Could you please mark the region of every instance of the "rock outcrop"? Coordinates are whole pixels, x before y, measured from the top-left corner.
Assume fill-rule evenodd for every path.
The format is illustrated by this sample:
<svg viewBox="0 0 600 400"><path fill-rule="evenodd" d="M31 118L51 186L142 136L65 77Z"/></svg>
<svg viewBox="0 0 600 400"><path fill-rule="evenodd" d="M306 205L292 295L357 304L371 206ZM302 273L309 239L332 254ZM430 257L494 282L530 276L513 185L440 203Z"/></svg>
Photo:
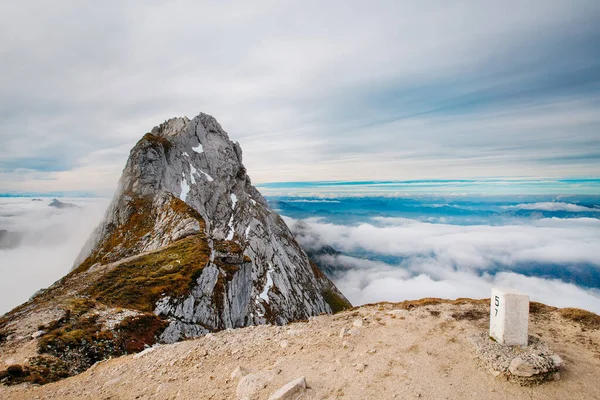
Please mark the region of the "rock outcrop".
<svg viewBox="0 0 600 400"><path fill-rule="evenodd" d="M349 303L308 258L278 214L269 209L267 202L251 183L242 161L242 151L240 145L229 140L228 135L214 118L204 113L193 119L176 118L163 123L144 136L132 150L114 198L103 221L79 258L82 264L75 270L83 271L94 264L110 262L144 252L155 250L194 234L204 233L210 253L208 261L188 293L181 296L163 296L155 304L154 313L172 321L160 338L167 343L187 337L193 337L215 330L267 323L282 324L339 309Z"/></svg>
<svg viewBox="0 0 600 400"><path fill-rule="evenodd" d="M66 202L63 202L57 199L53 199L48 205L55 208L62 209L77 208L79 207L75 204L70 203Z"/></svg>
<svg viewBox="0 0 600 400"><path fill-rule="evenodd" d="M95 363L109 357L138 352L158 342L170 343L224 329L267 324L280 325L349 308L350 304L300 247L281 217L269 208L267 201L252 185L242 161L242 152L238 143L234 143L213 117L201 114L193 119L177 118L167 121L146 134L132 149L114 197L102 222L89 239L70 273L50 287L37 293L28 301L0 318L0 339L10 351L0 355L0 362L5 359L24 367L23 380L36 383L45 383L84 371Z"/></svg>

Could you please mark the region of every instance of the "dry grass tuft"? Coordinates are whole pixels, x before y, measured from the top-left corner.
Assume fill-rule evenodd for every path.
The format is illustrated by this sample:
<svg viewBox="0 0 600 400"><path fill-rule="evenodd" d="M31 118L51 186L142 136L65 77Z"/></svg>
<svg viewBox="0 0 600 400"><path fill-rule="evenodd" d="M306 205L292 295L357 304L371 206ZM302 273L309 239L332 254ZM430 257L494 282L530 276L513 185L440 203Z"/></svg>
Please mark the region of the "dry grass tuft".
<svg viewBox="0 0 600 400"><path fill-rule="evenodd" d="M448 301L438 298L425 298L417 300L409 300L399 303L399 308L409 310L414 309L412 308L441 304Z"/></svg>
<svg viewBox="0 0 600 400"><path fill-rule="evenodd" d="M488 312L479 310L467 310L460 312L456 312L452 314L452 318L456 319L457 320L465 320L474 321L482 319L488 316L489 314Z"/></svg>
<svg viewBox="0 0 600 400"><path fill-rule="evenodd" d="M29 365L14 365L8 366L6 370L0 371L0 383L7 385L14 385L24 383L28 383L41 385L57 381L70 376L66 363L55 357L43 355L35 357L29 359Z"/></svg>
<svg viewBox="0 0 600 400"><path fill-rule="evenodd" d="M564 308L559 310L559 314L564 318L581 324L583 326L589 329L600 329L600 316L591 312L585 310L574 308Z"/></svg>
<svg viewBox="0 0 600 400"><path fill-rule="evenodd" d="M98 301L111 306L133 309L148 312L152 311L157 301L164 296L178 297L187 294L209 261L210 251L207 240L204 234L197 234L183 239L165 248L161 251L139 257L113 269L87 289L87 294Z"/></svg>
<svg viewBox="0 0 600 400"><path fill-rule="evenodd" d="M537 302L530 302L529 307L529 312L532 314L546 314L554 311L558 309L556 307L548 306L544 304Z"/></svg>

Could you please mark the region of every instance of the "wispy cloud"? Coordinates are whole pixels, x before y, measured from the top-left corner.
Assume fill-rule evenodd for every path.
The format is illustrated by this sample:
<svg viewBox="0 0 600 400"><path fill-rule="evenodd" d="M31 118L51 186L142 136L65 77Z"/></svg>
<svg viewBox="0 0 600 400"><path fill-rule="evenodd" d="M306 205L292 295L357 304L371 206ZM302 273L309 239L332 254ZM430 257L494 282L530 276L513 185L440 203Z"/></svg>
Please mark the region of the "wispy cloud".
<svg viewBox="0 0 600 400"><path fill-rule="evenodd" d="M505 206L506 209L527 210L555 211L580 212L600 212L600 208L593 208L574 204L570 203L558 202L540 202L536 203L527 203L509 206Z"/></svg>
<svg viewBox="0 0 600 400"><path fill-rule="evenodd" d="M525 3L514 1L500 3L394 2L305 2L301 4L266 1L219 4L207 2L115 2L101 3L62 2L49 5L43 1L0 5L0 50L5 61L0 67L0 134L3 142L0 163L4 172L0 184L6 190L38 190L39 176L50 176L56 190L113 189L131 146L147 131L166 118L204 111L215 115L235 140L241 141L249 171L255 182L293 180L354 179L400 179L479 176L532 176L539 177L594 176L598 174L599 97L600 57L598 50L600 5L595 1L537 1ZM22 170L45 173L27 175Z"/></svg>

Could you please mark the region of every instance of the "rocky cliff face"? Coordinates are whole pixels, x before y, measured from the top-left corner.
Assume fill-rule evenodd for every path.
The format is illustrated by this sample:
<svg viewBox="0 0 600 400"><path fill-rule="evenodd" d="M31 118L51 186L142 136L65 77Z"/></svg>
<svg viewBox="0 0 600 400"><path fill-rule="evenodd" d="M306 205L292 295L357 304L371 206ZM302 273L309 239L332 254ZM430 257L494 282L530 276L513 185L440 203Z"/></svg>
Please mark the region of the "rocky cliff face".
<svg viewBox="0 0 600 400"><path fill-rule="evenodd" d="M102 222L88 241L70 273L50 287L35 294L30 301L18 307L0 318L0 364L16 364L31 383L45 383L84 371L96 362L110 357L139 351L157 342L169 343L229 328L266 324L282 324L348 308L350 304L298 245L289 229L278 214L269 209L267 202L253 186L242 163L242 152L239 144L233 142L213 117L202 113L193 119L177 118L169 120L145 135L132 149L115 195Z"/></svg>
<svg viewBox="0 0 600 400"><path fill-rule="evenodd" d="M267 202L252 185L242 161L242 151L238 143L232 142L216 120L209 115L201 114L191 120L184 118L172 119L155 128L141 139L131 152L117 191L104 220L80 256L77 271L163 247L191 235L204 234L209 253L206 265L197 265L199 275L185 295L160 297L153 306L154 313L169 320L170 324L161 337L163 341L170 342L220 329L268 323L283 324L338 309L348 303L332 284L306 256L279 215L269 209Z"/></svg>

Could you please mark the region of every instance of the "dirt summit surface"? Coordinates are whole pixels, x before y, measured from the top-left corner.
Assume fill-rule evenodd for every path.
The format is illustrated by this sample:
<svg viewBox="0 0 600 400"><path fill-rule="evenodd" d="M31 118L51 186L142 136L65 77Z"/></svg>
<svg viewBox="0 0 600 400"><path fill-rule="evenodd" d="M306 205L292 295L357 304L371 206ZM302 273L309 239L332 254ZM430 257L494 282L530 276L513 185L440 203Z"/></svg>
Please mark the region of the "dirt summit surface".
<svg viewBox="0 0 600 400"><path fill-rule="evenodd" d="M0 387L0 399L239 399L297 398L302 399L541 399L600 399L600 331L593 314L583 319L580 314L532 303L529 334L543 341L564 360L559 379L533 386L522 386L509 381L504 376L491 374L476 358L471 338L487 330L489 322L489 301L424 299L419 301L368 305L334 315L325 315L285 326L257 326L210 334L201 338L152 348L140 353L99 362L82 374L42 386L26 384ZM292 381L303 384L290 391L278 390ZM278 391L284 397L271 397Z"/></svg>

